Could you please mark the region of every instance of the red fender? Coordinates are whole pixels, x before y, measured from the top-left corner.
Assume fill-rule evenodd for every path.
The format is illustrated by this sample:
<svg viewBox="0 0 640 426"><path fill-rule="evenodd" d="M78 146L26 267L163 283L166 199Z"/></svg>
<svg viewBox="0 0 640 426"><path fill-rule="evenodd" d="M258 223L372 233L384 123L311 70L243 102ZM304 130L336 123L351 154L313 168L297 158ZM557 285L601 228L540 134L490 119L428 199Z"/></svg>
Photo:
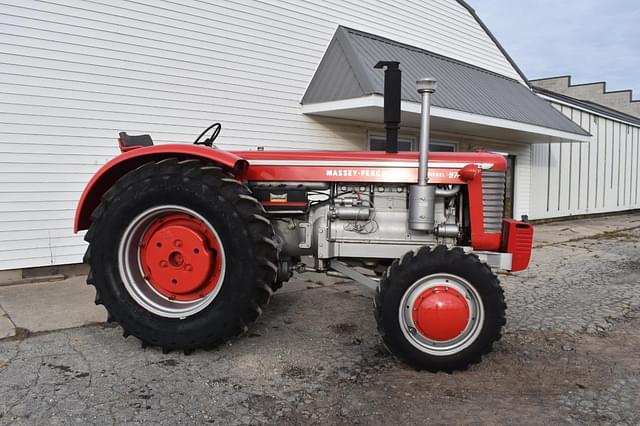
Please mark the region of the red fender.
<svg viewBox="0 0 640 426"><path fill-rule="evenodd" d="M157 161L164 158L175 157L182 159L194 158L213 161L229 169L236 175L242 175L247 163L240 157L230 152L197 145L175 144L167 144L131 150L116 157L101 167L88 183L81 197L76 209L74 224L74 233L88 228L91 223L91 215L100 202L102 196L117 180L128 172L150 161Z"/></svg>

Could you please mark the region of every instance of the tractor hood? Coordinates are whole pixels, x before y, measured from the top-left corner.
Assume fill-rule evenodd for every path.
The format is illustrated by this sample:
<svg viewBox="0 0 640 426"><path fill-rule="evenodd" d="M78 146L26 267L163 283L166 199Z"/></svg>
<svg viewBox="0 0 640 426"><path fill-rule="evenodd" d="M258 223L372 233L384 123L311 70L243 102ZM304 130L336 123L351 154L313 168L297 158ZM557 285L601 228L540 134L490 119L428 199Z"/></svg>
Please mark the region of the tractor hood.
<svg viewBox="0 0 640 426"><path fill-rule="evenodd" d="M249 166L245 172L245 179L253 181L323 181L413 183L417 182L418 164L418 152L389 153L373 151L369 152L329 151L234 151L232 153L248 162ZM466 166L473 165L482 170L502 171L506 170L506 161L502 155L483 152L468 153L446 152L431 152L429 156L429 183L455 184L464 183L459 176L460 170Z"/></svg>

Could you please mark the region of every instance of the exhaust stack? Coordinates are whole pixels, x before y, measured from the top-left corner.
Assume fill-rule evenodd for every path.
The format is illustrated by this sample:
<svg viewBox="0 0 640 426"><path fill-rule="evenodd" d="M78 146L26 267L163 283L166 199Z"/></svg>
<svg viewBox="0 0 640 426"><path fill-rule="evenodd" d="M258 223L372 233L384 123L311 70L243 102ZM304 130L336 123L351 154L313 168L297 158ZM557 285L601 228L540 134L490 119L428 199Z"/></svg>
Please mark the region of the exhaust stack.
<svg viewBox="0 0 640 426"><path fill-rule="evenodd" d="M399 67L399 62L395 61L379 61L373 68L380 69L386 67L385 71L384 92L384 118L386 133L386 145L385 149L387 153L398 153L398 136L399 124L401 120L401 83L402 73Z"/></svg>
<svg viewBox="0 0 640 426"><path fill-rule="evenodd" d="M421 95L422 100L421 119L421 126L419 144L419 163L418 184L410 186L409 203L409 227L412 229L433 232L435 225L435 195L436 187L433 185L428 185L428 165L430 122L430 107L431 95L436 91L436 81L431 78L423 78L416 82L417 90Z"/></svg>

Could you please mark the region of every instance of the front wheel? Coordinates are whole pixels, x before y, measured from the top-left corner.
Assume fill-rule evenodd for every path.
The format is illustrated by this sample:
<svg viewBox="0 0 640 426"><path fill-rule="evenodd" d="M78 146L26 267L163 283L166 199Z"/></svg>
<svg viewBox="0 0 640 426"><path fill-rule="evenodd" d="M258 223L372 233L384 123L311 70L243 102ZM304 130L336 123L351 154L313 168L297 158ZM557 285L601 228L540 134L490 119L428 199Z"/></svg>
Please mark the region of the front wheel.
<svg viewBox="0 0 640 426"><path fill-rule="evenodd" d="M410 252L394 262L383 276L376 298L376 319L385 344L398 357L415 368L433 371L450 371L464 369L470 364L478 362L482 355L491 351L493 343L500 338L501 329L505 322L505 306L503 293L497 278L486 264L481 263L475 254L467 254L460 248L448 249L442 245L431 249L425 246L416 252Z"/></svg>

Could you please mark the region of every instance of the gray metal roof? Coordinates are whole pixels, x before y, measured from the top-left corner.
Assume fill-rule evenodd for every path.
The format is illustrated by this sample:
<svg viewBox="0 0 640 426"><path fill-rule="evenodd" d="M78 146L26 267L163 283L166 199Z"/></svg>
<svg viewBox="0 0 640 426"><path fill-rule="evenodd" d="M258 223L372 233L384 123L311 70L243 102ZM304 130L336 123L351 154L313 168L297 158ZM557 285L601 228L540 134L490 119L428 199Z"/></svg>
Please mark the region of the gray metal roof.
<svg viewBox="0 0 640 426"><path fill-rule="evenodd" d="M640 118L635 117L591 101L579 99L568 96L539 87L537 87L534 82L533 88L534 92L543 95L578 106L599 114L606 115L619 120L629 122L638 126L640 126Z"/></svg>
<svg viewBox="0 0 640 426"><path fill-rule="evenodd" d="M419 95L415 89L415 80L425 77L434 77L438 82L438 89L431 100L434 106L529 124L581 135L589 135L586 131L556 110L520 82L473 65L368 33L339 26L302 100L302 104L308 104L354 98L375 94L384 94L384 72L373 68L378 61L398 61L403 72L402 100L420 102Z"/></svg>

